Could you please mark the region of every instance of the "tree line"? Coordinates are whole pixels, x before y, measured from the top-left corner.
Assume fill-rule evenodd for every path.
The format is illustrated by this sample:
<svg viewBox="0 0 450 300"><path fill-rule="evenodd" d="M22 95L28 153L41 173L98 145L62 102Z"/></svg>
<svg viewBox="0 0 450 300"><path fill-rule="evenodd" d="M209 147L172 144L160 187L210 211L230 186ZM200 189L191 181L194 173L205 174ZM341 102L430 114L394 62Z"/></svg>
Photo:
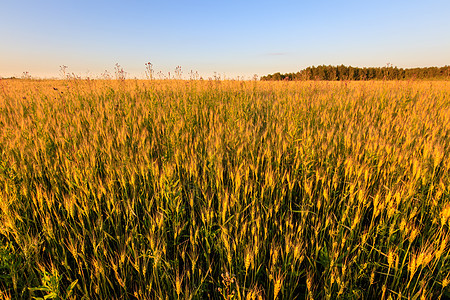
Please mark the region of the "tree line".
<svg viewBox="0 0 450 300"><path fill-rule="evenodd" d="M287 74L276 73L263 76L259 79L267 81L288 80L328 80L332 81L337 80L402 80L425 79L450 79L450 66L438 67L412 68L400 68L392 66L380 67L369 67L363 68L340 65L341 66L322 65L320 66L312 66L295 73L285 73Z"/></svg>

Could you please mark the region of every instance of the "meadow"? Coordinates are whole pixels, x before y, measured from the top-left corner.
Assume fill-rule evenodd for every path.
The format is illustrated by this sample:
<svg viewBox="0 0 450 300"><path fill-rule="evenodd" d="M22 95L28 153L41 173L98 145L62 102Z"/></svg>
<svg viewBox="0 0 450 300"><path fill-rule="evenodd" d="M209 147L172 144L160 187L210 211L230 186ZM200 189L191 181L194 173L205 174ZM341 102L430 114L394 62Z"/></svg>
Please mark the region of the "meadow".
<svg viewBox="0 0 450 300"><path fill-rule="evenodd" d="M388 299L448 299L450 295L450 81L276 82L245 81L121 80L73 80L0 80L0 299Z"/></svg>

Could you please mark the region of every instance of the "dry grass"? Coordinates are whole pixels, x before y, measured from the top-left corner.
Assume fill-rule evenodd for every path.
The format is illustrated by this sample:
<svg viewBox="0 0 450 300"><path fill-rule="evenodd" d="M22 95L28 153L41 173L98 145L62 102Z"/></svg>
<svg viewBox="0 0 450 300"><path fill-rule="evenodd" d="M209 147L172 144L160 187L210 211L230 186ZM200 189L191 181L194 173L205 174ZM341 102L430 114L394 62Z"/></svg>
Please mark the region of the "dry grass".
<svg viewBox="0 0 450 300"><path fill-rule="evenodd" d="M109 299L114 298L165 299L186 298L267 299L316 298L437 298L449 294L450 156L450 84L446 82L301 82L163 81L53 81L1 80L0 89L0 298L44 297Z"/></svg>

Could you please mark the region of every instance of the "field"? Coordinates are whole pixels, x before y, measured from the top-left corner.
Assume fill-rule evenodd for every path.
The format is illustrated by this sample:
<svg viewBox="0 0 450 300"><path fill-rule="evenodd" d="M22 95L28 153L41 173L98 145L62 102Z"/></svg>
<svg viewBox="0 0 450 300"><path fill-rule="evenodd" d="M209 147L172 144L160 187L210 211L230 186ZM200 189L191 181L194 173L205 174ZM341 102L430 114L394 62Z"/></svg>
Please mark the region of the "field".
<svg viewBox="0 0 450 300"><path fill-rule="evenodd" d="M0 298L27 299L34 297L66 299L322 299L448 299L450 295L450 81L281 82L232 81L0 80Z"/></svg>

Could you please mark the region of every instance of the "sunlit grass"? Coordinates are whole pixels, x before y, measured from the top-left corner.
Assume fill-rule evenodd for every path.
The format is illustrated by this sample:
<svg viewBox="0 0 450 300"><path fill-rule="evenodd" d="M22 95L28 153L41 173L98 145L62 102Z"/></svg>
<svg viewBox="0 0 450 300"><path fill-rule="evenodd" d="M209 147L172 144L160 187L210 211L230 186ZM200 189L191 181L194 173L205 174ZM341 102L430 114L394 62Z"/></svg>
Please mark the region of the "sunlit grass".
<svg viewBox="0 0 450 300"><path fill-rule="evenodd" d="M62 298L137 298L141 299L212 298L240 299L343 298L415 298L434 299L449 294L450 156L450 84L446 82L241 82L231 81L47 81L1 80L0 90L0 297L18 299L50 295Z"/></svg>

